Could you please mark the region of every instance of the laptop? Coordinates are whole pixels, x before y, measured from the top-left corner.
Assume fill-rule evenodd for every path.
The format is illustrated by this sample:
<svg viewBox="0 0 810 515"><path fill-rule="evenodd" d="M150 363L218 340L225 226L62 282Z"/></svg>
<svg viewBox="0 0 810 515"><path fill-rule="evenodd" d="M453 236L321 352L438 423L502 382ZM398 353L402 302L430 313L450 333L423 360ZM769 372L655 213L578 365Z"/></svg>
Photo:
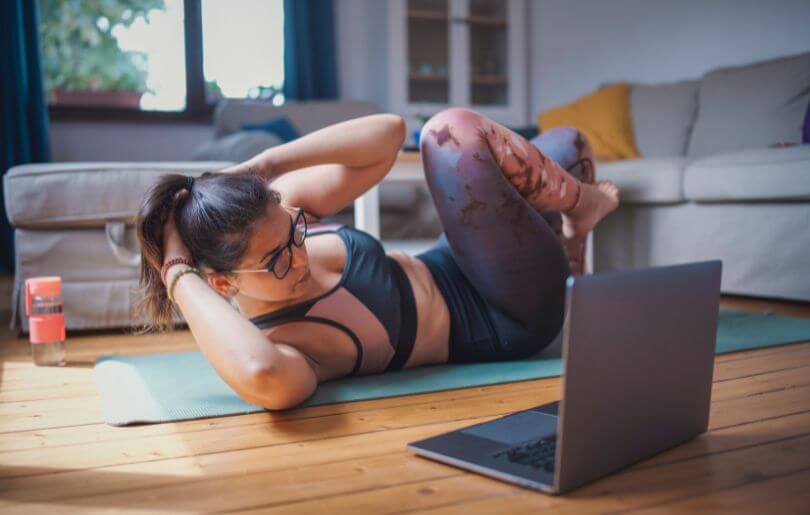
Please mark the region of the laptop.
<svg viewBox="0 0 810 515"><path fill-rule="evenodd" d="M543 492L562 494L689 440L706 431L708 424L720 294L721 260L706 261L568 277L566 285L566 314L562 331L562 399L493 420L406 444L408 449L418 455Z"/></svg>

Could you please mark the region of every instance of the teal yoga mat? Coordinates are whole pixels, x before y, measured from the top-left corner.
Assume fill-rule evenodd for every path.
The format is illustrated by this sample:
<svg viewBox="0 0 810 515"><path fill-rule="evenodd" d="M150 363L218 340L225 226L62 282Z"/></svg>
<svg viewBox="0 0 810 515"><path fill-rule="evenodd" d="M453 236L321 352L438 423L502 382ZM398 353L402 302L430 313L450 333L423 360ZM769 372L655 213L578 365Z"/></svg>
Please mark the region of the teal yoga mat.
<svg viewBox="0 0 810 515"><path fill-rule="evenodd" d="M133 356L104 355L95 362L94 371L105 422L116 427L142 423L156 423L219 416L261 412L264 408L246 403L222 381L200 351ZM435 365L396 371L383 374L345 378L322 383L314 394L299 406L308 406L419 393L556 376L562 372L559 337L552 346L525 360L465 364ZM810 319L783 316L767 312L754 313L721 308L718 323L717 354L810 340Z"/></svg>

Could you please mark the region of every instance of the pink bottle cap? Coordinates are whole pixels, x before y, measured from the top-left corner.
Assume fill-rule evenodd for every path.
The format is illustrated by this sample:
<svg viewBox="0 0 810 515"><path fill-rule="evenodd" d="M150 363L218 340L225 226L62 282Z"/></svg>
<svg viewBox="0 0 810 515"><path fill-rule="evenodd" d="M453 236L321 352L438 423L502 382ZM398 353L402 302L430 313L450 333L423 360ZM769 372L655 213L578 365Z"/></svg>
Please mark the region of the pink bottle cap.
<svg viewBox="0 0 810 515"><path fill-rule="evenodd" d="M34 297L54 297L61 296L61 290L62 282L60 277L55 276L26 279L25 284L25 302L26 316L30 317L29 321L30 342L37 343L65 340L65 322L63 313L57 313L45 315L30 316L31 305Z"/></svg>

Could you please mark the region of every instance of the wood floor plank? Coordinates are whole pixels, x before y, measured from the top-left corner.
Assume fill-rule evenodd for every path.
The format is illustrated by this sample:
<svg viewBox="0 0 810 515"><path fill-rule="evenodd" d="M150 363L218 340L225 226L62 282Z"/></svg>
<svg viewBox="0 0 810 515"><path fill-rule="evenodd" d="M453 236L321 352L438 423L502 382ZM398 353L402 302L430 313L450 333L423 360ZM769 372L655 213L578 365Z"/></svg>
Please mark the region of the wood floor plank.
<svg viewBox="0 0 810 515"><path fill-rule="evenodd" d="M810 365L792 368L788 368L754 375L747 375L738 379L715 382L712 388L712 401L718 402L753 395L757 395L776 390L783 390L810 385Z"/></svg>
<svg viewBox="0 0 810 515"><path fill-rule="evenodd" d="M137 426L117 427L101 423L54 428L40 428L32 430L15 431L0 435L0 452L15 452L21 450L84 444L92 442L113 441L122 442L160 435L182 435L192 438L194 432L211 430L215 428L239 428L243 430L299 420L328 416L340 416L390 408L405 409L416 405L449 403L464 399L478 398L483 394L498 394L503 395L516 392L536 392L549 389L559 390L559 377L525 382L517 382L411 395L315 406L280 412L259 412L251 414L217 417Z"/></svg>
<svg viewBox="0 0 810 515"><path fill-rule="evenodd" d="M0 480L0 490L14 491L19 495L33 489L37 495L57 496L78 494L90 495L90 491L82 489L82 485L106 489L112 488L111 480L99 484L86 480L87 475L101 475L103 471L113 472L108 475L114 477L118 471L130 472L144 470L145 477L156 467L179 482L189 482L188 460L194 460L194 455L183 459L168 459L164 465L160 465L159 460L137 463L127 466L110 466L82 471L61 472L57 469L46 474L41 468L34 471L42 476L27 477L26 471L16 471L20 477ZM725 452L729 449L754 445L766 441L804 434L810 431L810 406L807 406L804 413L794 417L774 418L773 413L753 413L766 421L742 430L740 424L733 424L721 434L730 435L718 439L713 436L707 441L702 436L690 444L667 452L649 462L646 466L655 466L668 460L677 461L704 454ZM280 464L278 455L285 456L287 452L316 445L312 441L300 442L294 441L260 448L226 453L234 458L221 458L229 464L234 460ZM408 440L401 437L402 433L410 436L409 427L400 432L384 431L332 439L333 445L364 447L364 442L378 441L384 452L400 451ZM438 429L431 430L429 425L414 429L424 431L428 436L443 432L448 423L451 427L462 427L491 417L469 419L449 422ZM120 474L122 489L135 488L130 473ZM309 456L316 465L321 460L333 460L333 456ZM736 412L740 420L751 418L752 414L742 409ZM162 477L150 486L165 485L172 481L167 477ZM300 450L298 468L308 462L304 452ZM221 452L208 455L213 461L220 461ZM208 478L214 470L205 470L204 478ZM743 438L740 434L750 434L749 438ZM365 447L357 452L368 452ZM0 463L6 464L4 455ZM287 467L295 466L285 461Z"/></svg>
<svg viewBox="0 0 810 515"><path fill-rule="evenodd" d="M435 509L418 510L417 513L474 515L495 513L534 514L542 508L543 513L568 514L614 513L694 498L729 489L743 487L759 481L778 478L800 473L807 469L807 457L810 453L810 435L738 450L720 461L711 456L703 456L669 465L652 473L642 469L606 477L564 496L553 497L522 489L514 493L505 491L500 495L458 503ZM328 511L328 500L324 500L323 510Z"/></svg>
<svg viewBox="0 0 810 515"><path fill-rule="evenodd" d="M760 445L767 442L777 441L810 434L810 409L800 413L738 424L716 429L711 429L688 444L671 449L634 466L638 469L649 469L702 456L716 455L721 456L738 449Z"/></svg>
<svg viewBox="0 0 810 515"><path fill-rule="evenodd" d="M195 433L187 438L182 434L166 434L130 441L125 446L115 440L81 445L83 452L77 453L75 447L60 447L48 449L33 449L17 452L7 452L0 455L0 477L8 477L21 467L31 474L36 474L37 466L46 463L45 472L52 467L88 468L150 460L180 457L203 453L212 453L345 436L367 434L412 426L484 416L494 417L554 400L559 397L559 390L519 392L508 394L497 393L457 401L449 404L440 402L410 406L400 409L386 409L256 425L247 431L240 427L217 428Z"/></svg>
<svg viewBox="0 0 810 515"><path fill-rule="evenodd" d="M810 409L810 387L798 387L784 390L769 391L761 394L757 394L714 402L710 412L709 427L718 429L765 419L793 414L802 413Z"/></svg>
<svg viewBox="0 0 810 515"><path fill-rule="evenodd" d="M788 473L784 475L714 492L684 500L632 511L624 512L641 515L655 515L669 513L687 513L691 515L725 513L759 515L767 513L782 514L796 513L803 514L810 512L810 468L796 473Z"/></svg>
<svg viewBox="0 0 810 515"><path fill-rule="evenodd" d="M716 382L785 369L810 365L810 343L803 343L760 349L764 352L731 353L717 356L715 361L716 365L712 380Z"/></svg>
<svg viewBox="0 0 810 515"><path fill-rule="evenodd" d="M529 505L531 509L552 508L556 511L583 513L597 512L604 508L620 510L653 505L701 495L716 488L729 488L750 482L752 477L760 480L802 470L807 467L805 453L810 452L810 434L772 439L759 445L745 445L725 454L729 457L721 468L711 466L715 454L710 452L689 459L672 462L650 470L636 468L598 481L565 498L547 496L492 479L472 474L422 458L409 457L401 451L364 460L312 465L288 470L273 470L214 479L208 478L180 485L169 485L97 495L75 492L68 498L0 504L4 514L34 507L58 507L60 512L67 513L74 509L92 513L110 506L135 511L159 510L174 511L235 510L273 507L283 513L314 513L313 508L336 513L364 512L362 508L377 508L384 498L396 499L400 512L421 509L427 504L465 503L485 496L484 488L494 496L530 494ZM451 484L450 497L434 500L387 494L413 491L410 487L421 481L421 487L441 491ZM731 439L733 429L706 436L714 440ZM211 491L229 492L212 499L204 494ZM784 455L785 459L768 461L765 456ZM451 488L469 479L467 488ZM694 440L684 445L700 446L700 442ZM519 502L515 511L520 513L523 501ZM503 509L513 512L511 502ZM266 490L265 485L273 485L272 492ZM766 436L768 422L761 433ZM369 469L367 464L374 464L377 468Z"/></svg>
<svg viewBox="0 0 810 515"><path fill-rule="evenodd" d="M273 418L279 414L261 413L269 423L258 423L249 433L239 426L218 428L214 427L196 435L195 446L214 452L237 449L241 446L270 445L286 443L292 439L309 439L314 431L317 436L330 438L355 432L360 433L423 424L430 420L438 421L457 420L484 415L494 417L559 399L559 381L549 381L550 385L528 390L520 389L513 392L496 391L472 397L457 398L453 403L442 402L439 398L432 402L389 406L367 411L298 419ZM77 461L75 449L71 446L19 450L0 454L0 464L20 466L42 463L46 456L49 463L58 466L99 467L141 459L148 460L154 459L156 454L164 458L180 457L192 451L180 444L187 440L182 434L166 433L128 441L128 453L121 453L122 443L116 440L84 443L81 459ZM769 381L764 382L757 376L715 383L713 394L718 397L712 406L710 421L711 426L738 420L737 411L741 402L745 404L760 403L770 400L775 391L780 400L762 406L764 411L775 407L792 411L779 412L778 415L800 412L810 408L810 386L794 386L803 376L797 378L794 370L774 372ZM743 415L756 416L760 412L747 410ZM13 415L2 415L0 421L13 418ZM4 470L0 469L0 477L6 477ZM790 395L798 389L798 394Z"/></svg>
<svg viewBox="0 0 810 515"><path fill-rule="evenodd" d="M356 483L361 475L369 481L382 481L386 484L396 484L406 479L403 469L427 470L429 474L447 475L447 468L424 460L415 460L405 451L403 443L467 425L467 421L448 422L332 439L321 439L289 445L269 446L181 458L75 471L54 469L51 474L0 480L0 488L7 500L28 501L46 499L88 498L95 495L128 495L135 490L153 491L175 487L182 491L197 484L210 489L213 480L235 480L235 486L241 485L257 474L271 474L270 483L290 488L289 494L302 499L313 493L295 488L296 481L314 481L327 487L330 476L344 479L330 488L344 488ZM274 490L274 495L282 496L284 492ZM257 480L266 485L267 477Z"/></svg>
<svg viewBox="0 0 810 515"><path fill-rule="evenodd" d="M359 513L396 514L462 502L466 502L472 499L501 495L506 492L516 492L518 487L491 480L482 476L458 475L452 477L431 479L381 488L375 488L322 498L310 499L288 504L262 503L250 508L234 510L229 509L229 513L251 514L296 515L304 513L321 513L325 511L332 513ZM399 502L391 502L395 498Z"/></svg>
<svg viewBox="0 0 810 515"><path fill-rule="evenodd" d="M30 508L30 503L49 499L61 508L78 503L83 507L120 506L142 509L172 508L170 510L199 511L198 502L206 491L229 492L228 497L217 500L216 509L234 509L254 506L263 499L265 504L279 505L290 502L299 502L316 497L322 498L343 493L350 494L411 483L459 476L467 472L422 458L415 459L392 442L392 446L381 455L335 462L318 463L288 468L278 468L277 460L267 461L267 469L259 472L216 470L220 477L206 476L196 481L189 478L174 484L166 477L163 483L145 484L146 472L136 474L118 467L104 471L85 471L80 477L63 478L40 484L36 487L6 483L0 489L7 491L6 502L0 505L4 513L22 501ZM656 475L663 467L738 450L747 451L756 446L796 439L798 430L809 431L810 413L800 416L757 423L747 431L737 427L710 433L683 445L690 457L665 461L657 464ZM514 486L485 478L499 493L516 490ZM261 485L273 485L271 503ZM468 496L476 497L476 488L468 488ZM118 475L123 476L116 483L113 478ZM125 485L124 478L135 484ZM466 475L474 479L478 475Z"/></svg>
<svg viewBox="0 0 810 515"><path fill-rule="evenodd" d="M52 385L40 386L27 386L21 385L0 390L0 404L7 403L18 403L39 400L74 399L78 398L95 399L99 399L99 393L95 381L64 381L57 386Z"/></svg>

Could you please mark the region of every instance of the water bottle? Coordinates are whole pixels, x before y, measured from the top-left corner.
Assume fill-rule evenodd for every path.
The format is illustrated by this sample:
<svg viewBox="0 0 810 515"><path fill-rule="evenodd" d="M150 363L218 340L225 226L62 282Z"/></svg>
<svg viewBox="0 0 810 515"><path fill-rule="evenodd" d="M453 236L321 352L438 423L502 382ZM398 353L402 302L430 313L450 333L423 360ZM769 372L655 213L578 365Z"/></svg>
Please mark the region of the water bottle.
<svg viewBox="0 0 810 515"><path fill-rule="evenodd" d="M62 366L66 364L64 343L65 339L65 324L61 291L62 282L59 276L30 278L25 281L25 302L26 314L29 318L29 333L34 363L39 366Z"/></svg>

